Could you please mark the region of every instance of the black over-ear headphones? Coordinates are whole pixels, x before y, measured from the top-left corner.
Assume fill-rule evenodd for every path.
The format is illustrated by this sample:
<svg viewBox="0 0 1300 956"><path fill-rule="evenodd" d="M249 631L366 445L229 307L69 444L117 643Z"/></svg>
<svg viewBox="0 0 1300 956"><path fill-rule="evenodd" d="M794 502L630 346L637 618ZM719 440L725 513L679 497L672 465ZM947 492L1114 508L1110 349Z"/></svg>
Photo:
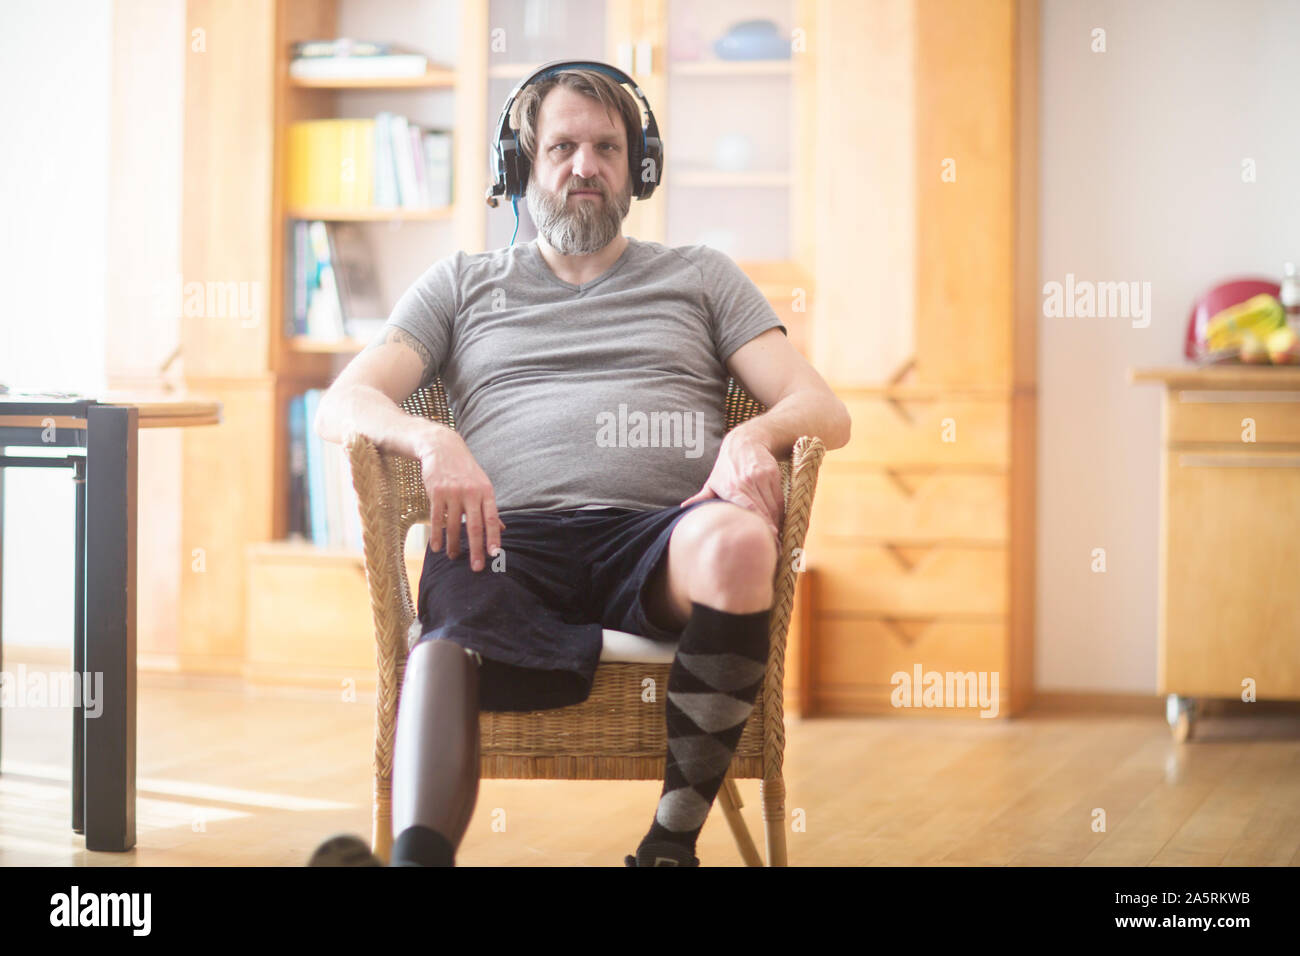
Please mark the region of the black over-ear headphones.
<svg viewBox="0 0 1300 956"><path fill-rule="evenodd" d="M499 195L509 200L525 196L531 165L510 125L510 115L513 104L520 91L533 82L565 69L589 69L609 75L620 83L628 85L644 107L646 115L641 128L639 142L632 131L628 129L629 171L633 199L648 199L663 178L663 146L656 121L647 99L632 78L617 68L597 61L554 61L543 66L516 86L510 94L500 115L490 170L495 173L495 181L488 191L485 199L490 207L497 208Z"/></svg>

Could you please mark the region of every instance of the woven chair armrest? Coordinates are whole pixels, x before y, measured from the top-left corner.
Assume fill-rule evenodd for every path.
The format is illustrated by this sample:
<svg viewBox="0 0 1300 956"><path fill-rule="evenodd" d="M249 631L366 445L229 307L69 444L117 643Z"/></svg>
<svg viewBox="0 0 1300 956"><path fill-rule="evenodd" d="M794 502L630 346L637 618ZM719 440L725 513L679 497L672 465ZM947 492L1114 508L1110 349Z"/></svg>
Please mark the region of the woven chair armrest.
<svg viewBox="0 0 1300 956"><path fill-rule="evenodd" d="M376 630L377 649L381 671L394 660L404 663L407 646L408 630L415 616L405 557L405 542L399 516L399 509L388 466L395 456L382 452L368 436L351 433L345 437L360 514L367 580Z"/></svg>
<svg viewBox="0 0 1300 956"><path fill-rule="evenodd" d="M818 474L826 449L820 437L802 436L793 445L790 460L790 487L782 524L781 553L775 575L771 622L769 658L762 689L764 720L764 778L775 786L779 784L784 752L784 695L785 651L793 605L795 577L805 567L803 551Z"/></svg>

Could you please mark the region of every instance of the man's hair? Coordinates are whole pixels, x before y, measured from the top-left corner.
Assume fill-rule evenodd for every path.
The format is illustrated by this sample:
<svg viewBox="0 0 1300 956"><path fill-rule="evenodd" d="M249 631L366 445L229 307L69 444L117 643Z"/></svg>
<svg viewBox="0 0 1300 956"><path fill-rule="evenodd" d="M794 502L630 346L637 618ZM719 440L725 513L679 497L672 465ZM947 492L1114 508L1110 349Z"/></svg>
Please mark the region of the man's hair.
<svg viewBox="0 0 1300 956"><path fill-rule="evenodd" d="M518 132L520 147L526 157L535 165L538 140L538 119L542 102L548 93L559 85L599 102L609 114L621 115L626 133L628 156L640 147L642 120L639 107L633 96L614 78L604 73L586 69L573 69L559 72L527 86L518 94L512 106L510 123Z"/></svg>

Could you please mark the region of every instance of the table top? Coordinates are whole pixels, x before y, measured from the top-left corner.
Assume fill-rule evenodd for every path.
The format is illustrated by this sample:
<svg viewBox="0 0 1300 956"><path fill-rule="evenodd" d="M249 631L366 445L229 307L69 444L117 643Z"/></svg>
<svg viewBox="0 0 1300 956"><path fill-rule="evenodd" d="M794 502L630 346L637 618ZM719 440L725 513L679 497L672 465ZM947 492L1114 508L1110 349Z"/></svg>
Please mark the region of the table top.
<svg viewBox="0 0 1300 956"><path fill-rule="evenodd" d="M1214 389L1300 389L1300 365L1278 365L1219 364L1208 366L1184 366L1129 369L1129 383L1159 383L1169 388Z"/></svg>
<svg viewBox="0 0 1300 956"><path fill-rule="evenodd" d="M199 396L182 393L103 391L91 396L72 393L0 393L0 426L30 426L38 424L41 418L52 417L57 427L82 428L86 426L86 410L92 405L132 406L138 409L138 428L181 427L219 424L222 420L222 406L220 402Z"/></svg>

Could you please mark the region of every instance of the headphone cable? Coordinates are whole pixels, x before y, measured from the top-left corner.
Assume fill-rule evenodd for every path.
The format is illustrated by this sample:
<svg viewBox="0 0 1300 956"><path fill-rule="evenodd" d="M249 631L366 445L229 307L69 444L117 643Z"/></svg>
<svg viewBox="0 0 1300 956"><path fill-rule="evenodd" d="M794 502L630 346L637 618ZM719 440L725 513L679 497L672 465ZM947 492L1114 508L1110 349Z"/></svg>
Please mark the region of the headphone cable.
<svg viewBox="0 0 1300 956"><path fill-rule="evenodd" d="M518 196L512 198L512 207L514 211L515 219L515 228L510 242L510 246L513 246L517 235L520 220L518 208Z"/></svg>

